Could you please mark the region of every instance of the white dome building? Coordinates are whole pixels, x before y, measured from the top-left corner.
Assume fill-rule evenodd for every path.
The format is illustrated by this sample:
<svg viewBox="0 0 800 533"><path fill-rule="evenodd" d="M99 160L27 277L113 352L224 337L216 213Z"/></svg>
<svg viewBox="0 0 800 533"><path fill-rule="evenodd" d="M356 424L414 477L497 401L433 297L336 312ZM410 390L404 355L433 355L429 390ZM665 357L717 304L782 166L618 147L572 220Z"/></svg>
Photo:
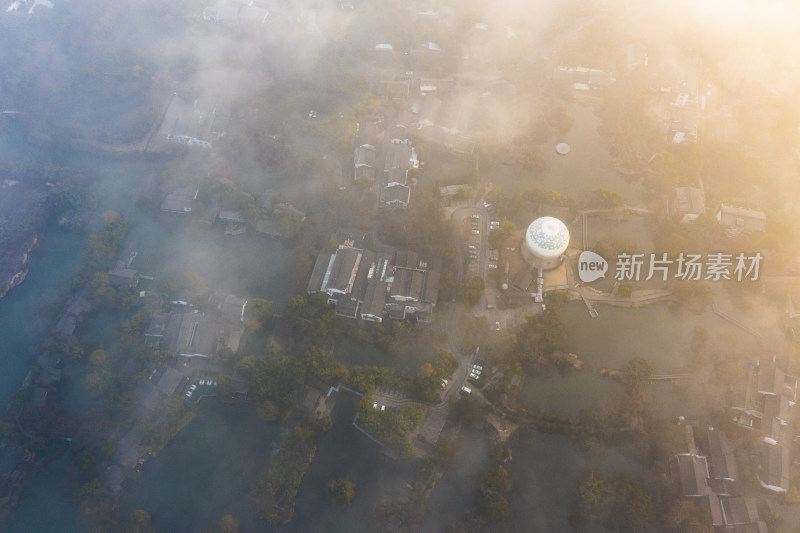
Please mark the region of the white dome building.
<svg viewBox="0 0 800 533"><path fill-rule="evenodd" d="M559 219L552 217L542 217L533 221L529 226L526 232L524 245L522 249L523 257L533 267L546 270L554 268L560 264L569 244L569 231L565 224Z"/></svg>

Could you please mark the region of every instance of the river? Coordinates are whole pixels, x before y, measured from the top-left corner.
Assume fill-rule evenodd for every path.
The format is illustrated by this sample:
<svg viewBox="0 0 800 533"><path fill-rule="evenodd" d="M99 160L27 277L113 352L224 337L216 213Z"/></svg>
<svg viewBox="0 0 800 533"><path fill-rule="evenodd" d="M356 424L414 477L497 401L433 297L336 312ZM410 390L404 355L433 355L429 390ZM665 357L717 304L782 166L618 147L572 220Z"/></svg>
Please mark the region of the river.
<svg viewBox="0 0 800 533"><path fill-rule="evenodd" d="M0 301L0 361L0 404L6 405L18 388L29 370L36 355L35 347L39 340L37 329L38 320L37 313L39 303L54 299L58 296L59 292L68 288L71 277L81 265L81 251L85 240L85 236L65 232L53 227L45 230L40 240L38 248L32 253L28 265L29 271L25 281Z"/></svg>
<svg viewBox="0 0 800 533"><path fill-rule="evenodd" d="M216 227L211 230L184 224L172 224L138 208L135 202L161 163L160 158L150 156L118 157L79 152L67 155L59 161L60 165L90 177L97 202L96 217L108 210L115 210L130 222L129 234L120 256L127 257L129 251L139 251L132 267L154 277L174 276L184 272L196 272L212 288L252 297L270 298L279 311L286 297L286 282L291 252L280 243L249 236L226 238ZM37 250L31 255L27 280L0 301L0 339L0 397L6 404L30 369L38 339L35 330L37 302L54 299L69 287L71 276L80 268L86 235L66 233L54 226L45 230ZM65 456L54 461L47 470L35 476L25 490L7 525L9 531L51 531L44 524L62 524L62 532L77 528L75 495L79 489L79 481ZM95 404L82 384L83 369L79 364L66 369L62 392L63 406L71 415L80 416ZM126 317L120 312L100 315L89 315L80 328L87 338L105 347L110 342L112 329ZM202 434L198 439L207 451L225 445L215 440L206 444ZM200 426L207 419L214 423L215 412L202 411L198 419ZM236 437L246 441L249 430ZM237 433L227 427L222 434Z"/></svg>

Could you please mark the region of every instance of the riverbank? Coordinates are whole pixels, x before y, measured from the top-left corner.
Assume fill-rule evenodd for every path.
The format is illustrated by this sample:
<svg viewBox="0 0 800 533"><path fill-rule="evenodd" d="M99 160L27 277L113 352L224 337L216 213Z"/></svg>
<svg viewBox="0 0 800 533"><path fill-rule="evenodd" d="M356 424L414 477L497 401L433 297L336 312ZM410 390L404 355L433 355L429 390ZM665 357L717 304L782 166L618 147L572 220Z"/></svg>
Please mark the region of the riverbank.
<svg viewBox="0 0 800 533"><path fill-rule="evenodd" d="M35 248L38 243L38 232L34 234L27 244L23 244L20 249L25 250L21 255L22 257L18 265L5 261L0 265L0 279L8 279L4 286L0 288L0 299L6 296L10 290L19 285L26 279L28 272L27 265L29 260L30 254ZM10 256L19 255L19 250L3 250L3 255ZM6 277L10 271L15 272L8 278Z"/></svg>

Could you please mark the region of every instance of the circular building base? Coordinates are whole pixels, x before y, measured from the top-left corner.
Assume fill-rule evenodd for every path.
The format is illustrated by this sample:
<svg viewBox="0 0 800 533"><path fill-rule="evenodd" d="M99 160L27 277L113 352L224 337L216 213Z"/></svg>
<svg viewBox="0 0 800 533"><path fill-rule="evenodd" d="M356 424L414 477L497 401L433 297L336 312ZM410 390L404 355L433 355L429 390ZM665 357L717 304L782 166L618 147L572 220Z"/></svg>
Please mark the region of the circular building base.
<svg viewBox="0 0 800 533"><path fill-rule="evenodd" d="M520 247L523 258L532 268L540 268L543 270L550 270L559 266L563 261L564 257L563 255L553 258L544 258L538 257L532 254L525 245L524 240Z"/></svg>

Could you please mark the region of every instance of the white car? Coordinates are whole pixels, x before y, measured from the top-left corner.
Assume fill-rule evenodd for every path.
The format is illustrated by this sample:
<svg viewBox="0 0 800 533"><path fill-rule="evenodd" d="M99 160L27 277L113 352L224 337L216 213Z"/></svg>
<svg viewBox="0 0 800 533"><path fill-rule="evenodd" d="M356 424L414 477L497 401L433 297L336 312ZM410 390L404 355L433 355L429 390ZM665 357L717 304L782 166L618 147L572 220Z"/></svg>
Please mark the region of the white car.
<svg viewBox="0 0 800 533"><path fill-rule="evenodd" d="M474 366L473 364L473 369L478 371L479 372L483 370L483 367L477 364L475 364Z"/></svg>
<svg viewBox="0 0 800 533"><path fill-rule="evenodd" d="M196 390L197 386L198 385L192 384L190 387L190 391L192 391Z"/></svg>
<svg viewBox="0 0 800 533"><path fill-rule="evenodd" d="M372 407L375 409L377 409L378 405L377 401L373 403Z"/></svg>
<svg viewBox="0 0 800 533"><path fill-rule="evenodd" d="M480 231L476 229L473 229L472 232L473 235L479 235L480 233Z"/></svg>

